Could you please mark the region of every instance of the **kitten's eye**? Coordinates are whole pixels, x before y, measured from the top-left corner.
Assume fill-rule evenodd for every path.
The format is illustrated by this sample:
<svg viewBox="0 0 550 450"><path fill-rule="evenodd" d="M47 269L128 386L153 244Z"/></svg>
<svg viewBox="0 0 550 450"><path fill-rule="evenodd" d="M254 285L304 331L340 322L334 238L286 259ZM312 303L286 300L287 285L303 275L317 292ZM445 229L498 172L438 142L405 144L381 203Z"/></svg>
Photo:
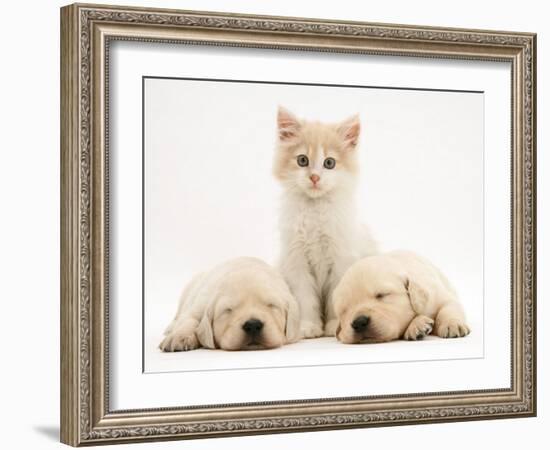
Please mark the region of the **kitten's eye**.
<svg viewBox="0 0 550 450"><path fill-rule="evenodd" d="M323 164L326 169L332 169L335 167L336 163L335 159L331 157L329 157L325 159Z"/></svg>
<svg viewBox="0 0 550 450"><path fill-rule="evenodd" d="M376 294L375 298L379 300L380 300L387 296L389 294L385 293L380 293Z"/></svg>
<svg viewBox="0 0 550 450"><path fill-rule="evenodd" d="M297 163L300 167L304 167L308 166L309 162L309 160L307 156L302 154L297 157Z"/></svg>

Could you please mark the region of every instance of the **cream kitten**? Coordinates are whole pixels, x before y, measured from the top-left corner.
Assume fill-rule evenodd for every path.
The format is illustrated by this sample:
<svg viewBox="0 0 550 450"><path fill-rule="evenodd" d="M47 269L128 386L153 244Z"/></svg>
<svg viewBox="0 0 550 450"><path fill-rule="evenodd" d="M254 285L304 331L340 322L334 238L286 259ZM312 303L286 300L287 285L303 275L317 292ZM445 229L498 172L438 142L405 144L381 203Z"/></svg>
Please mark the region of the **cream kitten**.
<svg viewBox="0 0 550 450"><path fill-rule="evenodd" d="M283 108L278 109L278 143L274 160L274 174L283 186L282 209L280 218L281 248L280 269L300 305L301 319L301 335L306 338L334 335L337 325L332 299L333 290L348 267L361 258L376 252L376 246L366 227L359 224L356 219L355 196L359 168L357 154L357 148L360 129L359 116L354 116L338 124L328 124L300 120Z"/></svg>

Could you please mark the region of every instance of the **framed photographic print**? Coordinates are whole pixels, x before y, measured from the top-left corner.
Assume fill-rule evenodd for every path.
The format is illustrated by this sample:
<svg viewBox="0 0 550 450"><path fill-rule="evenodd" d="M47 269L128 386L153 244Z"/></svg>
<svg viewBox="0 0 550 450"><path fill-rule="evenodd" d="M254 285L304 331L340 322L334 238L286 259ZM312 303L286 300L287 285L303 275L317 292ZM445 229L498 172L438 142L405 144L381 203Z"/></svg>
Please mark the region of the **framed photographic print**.
<svg viewBox="0 0 550 450"><path fill-rule="evenodd" d="M457 29L76 4L61 8L61 441L74 446L84 445L527 416L536 415L536 174L536 35L529 33Z"/></svg>

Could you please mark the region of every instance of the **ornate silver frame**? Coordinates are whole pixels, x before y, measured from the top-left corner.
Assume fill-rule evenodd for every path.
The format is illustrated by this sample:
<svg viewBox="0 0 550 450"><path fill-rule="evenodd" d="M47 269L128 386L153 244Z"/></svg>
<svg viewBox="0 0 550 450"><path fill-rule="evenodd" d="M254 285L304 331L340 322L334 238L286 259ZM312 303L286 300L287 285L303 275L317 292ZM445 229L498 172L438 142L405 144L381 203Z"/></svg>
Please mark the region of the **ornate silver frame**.
<svg viewBox="0 0 550 450"><path fill-rule="evenodd" d="M218 13L75 4L61 8L61 441L74 446L154 440L207 437L466 420L532 416L536 414L536 187L535 132L536 35L527 33L441 28ZM508 61L512 67L512 228L512 384L509 389L401 395L383 397L298 401L154 410L110 411L108 397L108 300L105 295L108 284L107 256L108 184L108 123L106 70L110 42L116 39L213 45L444 58Z"/></svg>

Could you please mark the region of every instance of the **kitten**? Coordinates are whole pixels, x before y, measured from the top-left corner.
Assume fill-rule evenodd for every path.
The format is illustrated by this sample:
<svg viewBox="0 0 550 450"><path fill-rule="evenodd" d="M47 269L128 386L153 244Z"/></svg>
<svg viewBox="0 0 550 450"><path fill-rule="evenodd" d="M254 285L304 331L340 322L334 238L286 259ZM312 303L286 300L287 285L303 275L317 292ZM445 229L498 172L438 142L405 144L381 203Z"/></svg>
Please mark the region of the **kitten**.
<svg viewBox="0 0 550 450"><path fill-rule="evenodd" d="M280 106L278 112L278 143L275 154L273 171L283 188L280 222L281 245L280 268L290 288L300 304L302 337L334 336L337 322L332 303L332 292L347 268L360 258L376 253L376 245L366 227L356 221L355 190L358 180L359 165L357 156L360 127L359 115L354 116L338 124L327 124L301 120Z"/></svg>

